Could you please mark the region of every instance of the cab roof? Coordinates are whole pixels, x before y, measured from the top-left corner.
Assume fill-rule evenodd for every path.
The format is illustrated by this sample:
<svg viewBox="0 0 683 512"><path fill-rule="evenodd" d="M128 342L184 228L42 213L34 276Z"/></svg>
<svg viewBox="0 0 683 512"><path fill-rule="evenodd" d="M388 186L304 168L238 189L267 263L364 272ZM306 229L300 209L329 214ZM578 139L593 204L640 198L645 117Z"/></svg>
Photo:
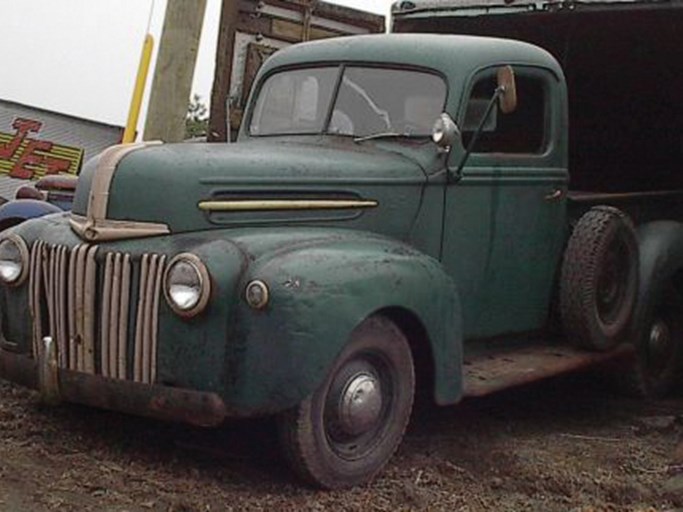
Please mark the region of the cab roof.
<svg viewBox="0 0 683 512"><path fill-rule="evenodd" d="M261 76L281 67L330 63L360 63L431 68L445 75L451 84L463 79L481 68L499 64L513 64L545 67L555 72L558 77L563 75L556 60L546 51L532 44L506 39L470 36L433 34L376 34L335 38L295 45L277 52L265 63L260 72Z"/></svg>

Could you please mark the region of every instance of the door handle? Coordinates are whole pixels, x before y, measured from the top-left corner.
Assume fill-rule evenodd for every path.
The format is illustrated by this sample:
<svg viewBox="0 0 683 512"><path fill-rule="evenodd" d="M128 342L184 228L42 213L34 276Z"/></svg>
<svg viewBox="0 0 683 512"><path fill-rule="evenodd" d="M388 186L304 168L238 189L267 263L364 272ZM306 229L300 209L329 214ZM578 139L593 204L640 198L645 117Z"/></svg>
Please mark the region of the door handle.
<svg viewBox="0 0 683 512"><path fill-rule="evenodd" d="M563 195L563 190L561 189L555 189L543 198L547 201L555 201L561 199Z"/></svg>

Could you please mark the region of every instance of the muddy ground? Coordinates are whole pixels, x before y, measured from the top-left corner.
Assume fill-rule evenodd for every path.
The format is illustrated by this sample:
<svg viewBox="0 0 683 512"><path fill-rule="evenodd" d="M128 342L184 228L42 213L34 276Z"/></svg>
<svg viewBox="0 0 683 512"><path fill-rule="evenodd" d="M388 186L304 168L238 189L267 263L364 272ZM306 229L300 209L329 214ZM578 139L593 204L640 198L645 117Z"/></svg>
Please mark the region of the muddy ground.
<svg viewBox="0 0 683 512"><path fill-rule="evenodd" d="M267 421L241 423L216 430L195 429L71 405L52 408L41 406L34 393L0 381L0 511L127 511L200 512L231 510L352 510L365 511L432 510L634 511L671 510L683 505L683 457L675 453L683 434L683 399L645 403L620 397L593 374L555 379L442 410L422 405L415 414L401 449L374 483L348 491L322 492L303 487L290 474L278 452L273 426Z"/></svg>

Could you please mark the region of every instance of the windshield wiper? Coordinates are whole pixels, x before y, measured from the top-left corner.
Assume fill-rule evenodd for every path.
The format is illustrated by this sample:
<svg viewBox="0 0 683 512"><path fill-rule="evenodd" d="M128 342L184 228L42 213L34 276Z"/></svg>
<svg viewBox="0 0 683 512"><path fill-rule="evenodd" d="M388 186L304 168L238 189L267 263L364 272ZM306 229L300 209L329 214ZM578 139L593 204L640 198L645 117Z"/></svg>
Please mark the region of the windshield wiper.
<svg viewBox="0 0 683 512"><path fill-rule="evenodd" d="M380 132L378 133L370 134L365 136L355 137L353 142L362 142L370 140L386 138L398 138L419 139L423 139L427 141L431 140L430 136L425 134L419 134L407 132L402 133L394 132Z"/></svg>
<svg viewBox="0 0 683 512"><path fill-rule="evenodd" d="M364 136L353 138L354 142L361 142L369 140L384 138L411 137L410 134L394 132L380 132Z"/></svg>

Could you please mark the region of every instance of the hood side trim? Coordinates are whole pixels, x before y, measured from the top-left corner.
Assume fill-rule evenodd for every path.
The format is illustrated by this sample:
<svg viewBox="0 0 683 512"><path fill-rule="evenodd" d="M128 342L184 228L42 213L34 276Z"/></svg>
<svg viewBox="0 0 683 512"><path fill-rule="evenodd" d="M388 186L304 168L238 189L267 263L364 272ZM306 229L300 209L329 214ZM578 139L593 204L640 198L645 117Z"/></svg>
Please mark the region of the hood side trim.
<svg viewBox="0 0 683 512"><path fill-rule="evenodd" d="M69 222L71 227L81 238L91 242L95 242L146 237L170 234L170 230L168 226L164 224L143 222L112 220L102 220L95 222L88 218L74 214L72 214Z"/></svg>
<svg viewBox="0 0 683 512"><path fill-rule="evenodd" d="M320 200L314 199L290 200L277 199L273 200L235 200L203 201L198 204L199 209L205 211L262 211L285 210L317 210L371 208L377 207L379 203L375 200L360 200L330 199Z"/></svg>

